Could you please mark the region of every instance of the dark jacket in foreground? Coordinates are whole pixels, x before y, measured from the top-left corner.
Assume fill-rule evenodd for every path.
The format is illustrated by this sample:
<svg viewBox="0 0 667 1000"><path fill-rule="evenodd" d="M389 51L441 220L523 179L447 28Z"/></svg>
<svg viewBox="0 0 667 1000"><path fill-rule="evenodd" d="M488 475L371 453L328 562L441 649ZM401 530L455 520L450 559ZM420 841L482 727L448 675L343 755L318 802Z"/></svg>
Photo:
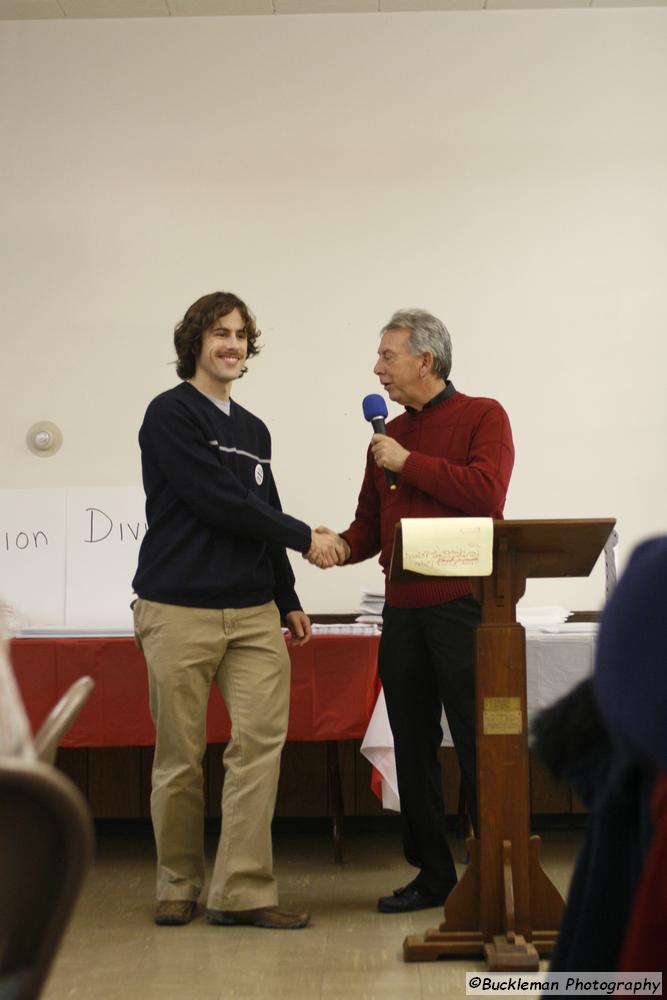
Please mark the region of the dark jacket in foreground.
<svg viewBox="0 0 667 1000"><path fill-rule="evenodd" d="M555 775L569 780L591 809L583 845L575 869L551 965L553 971L615 970L665 971L665 933L667 929L667 712L667 631L664 624L667 601L667 536L646 541L635 550L601 618L594 680L585 682L542 715L536 725L537 746Z"/></svg>
<svg viewBox="0 0 667 1000"><path fill-rule="evenodd" d="M538 717L534 727L537 749L554 776L568 781L590 810L581 850L577 859L550 967L553 972L611 971L617 967L632 905L651 838L650 797L654 775L654 768L615 743L610 737L593 695L593 685L590 679L583 682Z"/></svg>

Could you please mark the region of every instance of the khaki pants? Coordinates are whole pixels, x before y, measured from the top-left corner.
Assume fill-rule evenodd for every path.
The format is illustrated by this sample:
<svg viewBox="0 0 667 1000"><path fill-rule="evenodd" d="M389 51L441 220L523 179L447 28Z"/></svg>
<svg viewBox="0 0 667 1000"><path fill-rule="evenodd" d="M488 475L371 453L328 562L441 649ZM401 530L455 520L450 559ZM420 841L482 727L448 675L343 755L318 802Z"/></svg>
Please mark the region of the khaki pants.
<svg viewBox="0 0 667 1000"><path fill-rule="evenodd" d="M223 758L225 777L222 799L222 828L207 903L209 909L238 910L277 905L278 897L273 871L271 832L281 754L288 724L290 664L275 603L240 609L213 610L170 605L139 599L134 607L136 637L148 663L151 713L157 734L152 779L151 810L158 857L157 900L198 900L204 881L204 808L202 763L206 748L206 718L211 682L215 680L226 703L232 722L231 738Z"/></svg>

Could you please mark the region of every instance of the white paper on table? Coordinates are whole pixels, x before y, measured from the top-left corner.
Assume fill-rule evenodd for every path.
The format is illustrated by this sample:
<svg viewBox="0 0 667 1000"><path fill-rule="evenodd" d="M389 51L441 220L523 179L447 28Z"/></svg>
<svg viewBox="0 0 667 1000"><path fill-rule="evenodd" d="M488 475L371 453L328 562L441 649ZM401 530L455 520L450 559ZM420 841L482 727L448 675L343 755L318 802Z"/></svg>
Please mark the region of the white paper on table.
<svg viewBox="0 0 667 1000"><path fill-rule="evenodd" d="M572 613L571 610L560 606L529 606L519 603L516 608L516 616L517 622L521 624L526 628L531 628L536 629L545 626L559 625L566 622L569 617Z"/></svg>
<svg viewBox="0 0 667 1000"><path fill-rule="evenodd" d="M403 553L403 569L427 575L440 576L489 576L492 570L493 532L493 518L401 518Z"/></svg>
<svg viewBox="0 0 667 1000"><path fill-rule="evenodd" d="M312 635L347 635L351 636L358 635L379 635L380 631L376 624L355 621L354 623L332 623L322 624L312 623Z"/></svg>
<svg viewBox="0 0 667 1000"><path fill-rule="evenodd" d="M553 625L543 626L535 630L546 634L566 635L569 634L597 634L599 626L594 622L566 622L559 625Z"/></svg>
<svg viewBox="0 0 667 1000"><path fill-rule="evenodd" d="M16 631L15 635L16 639L43 638L111 638L116 637L124 638L134 636L134 631L132 625L122 626L114 626L108 625L94 626L61 625L57 626L27 626Z"/></svg>
<svg viewBox="0 0 667 1000"><path fill-rule="evenodd" d="M360 614L355 619L355 623L368 624L372 624L380 626L383 624L383 619L381 614Z"/></svg>

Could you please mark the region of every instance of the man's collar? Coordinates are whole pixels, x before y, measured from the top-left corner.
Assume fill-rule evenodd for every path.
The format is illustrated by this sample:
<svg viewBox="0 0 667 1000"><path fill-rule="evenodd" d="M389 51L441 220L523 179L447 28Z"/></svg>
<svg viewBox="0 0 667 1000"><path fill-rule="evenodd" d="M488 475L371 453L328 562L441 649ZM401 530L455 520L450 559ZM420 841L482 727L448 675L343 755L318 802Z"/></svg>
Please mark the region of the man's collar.
<svg viewBox="0 0 667 1000"><path fill-rule="evenodd" d="M406 411L413 413L423 412L436 406L453 396L456 392L454 385L450 380L446 385L446 387L424 405L421 411L416 410L414 407L408 406L405 407Z"/></svg>

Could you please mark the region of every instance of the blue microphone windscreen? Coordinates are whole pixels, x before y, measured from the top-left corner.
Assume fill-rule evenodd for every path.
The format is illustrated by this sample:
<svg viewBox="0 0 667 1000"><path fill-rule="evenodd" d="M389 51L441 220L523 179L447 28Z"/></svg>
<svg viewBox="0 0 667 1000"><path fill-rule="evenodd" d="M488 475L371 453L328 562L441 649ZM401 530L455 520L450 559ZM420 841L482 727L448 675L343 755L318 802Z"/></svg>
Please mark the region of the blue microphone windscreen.
<svg viewBox="0 0 667 1000"><path fill-rule="evenodd" d="M378 394L370 394L364 398L362 404L364 416L367 421L370 421L376 417L381 417L385 418L389 415L386 403L383 397Z"/></svg>

